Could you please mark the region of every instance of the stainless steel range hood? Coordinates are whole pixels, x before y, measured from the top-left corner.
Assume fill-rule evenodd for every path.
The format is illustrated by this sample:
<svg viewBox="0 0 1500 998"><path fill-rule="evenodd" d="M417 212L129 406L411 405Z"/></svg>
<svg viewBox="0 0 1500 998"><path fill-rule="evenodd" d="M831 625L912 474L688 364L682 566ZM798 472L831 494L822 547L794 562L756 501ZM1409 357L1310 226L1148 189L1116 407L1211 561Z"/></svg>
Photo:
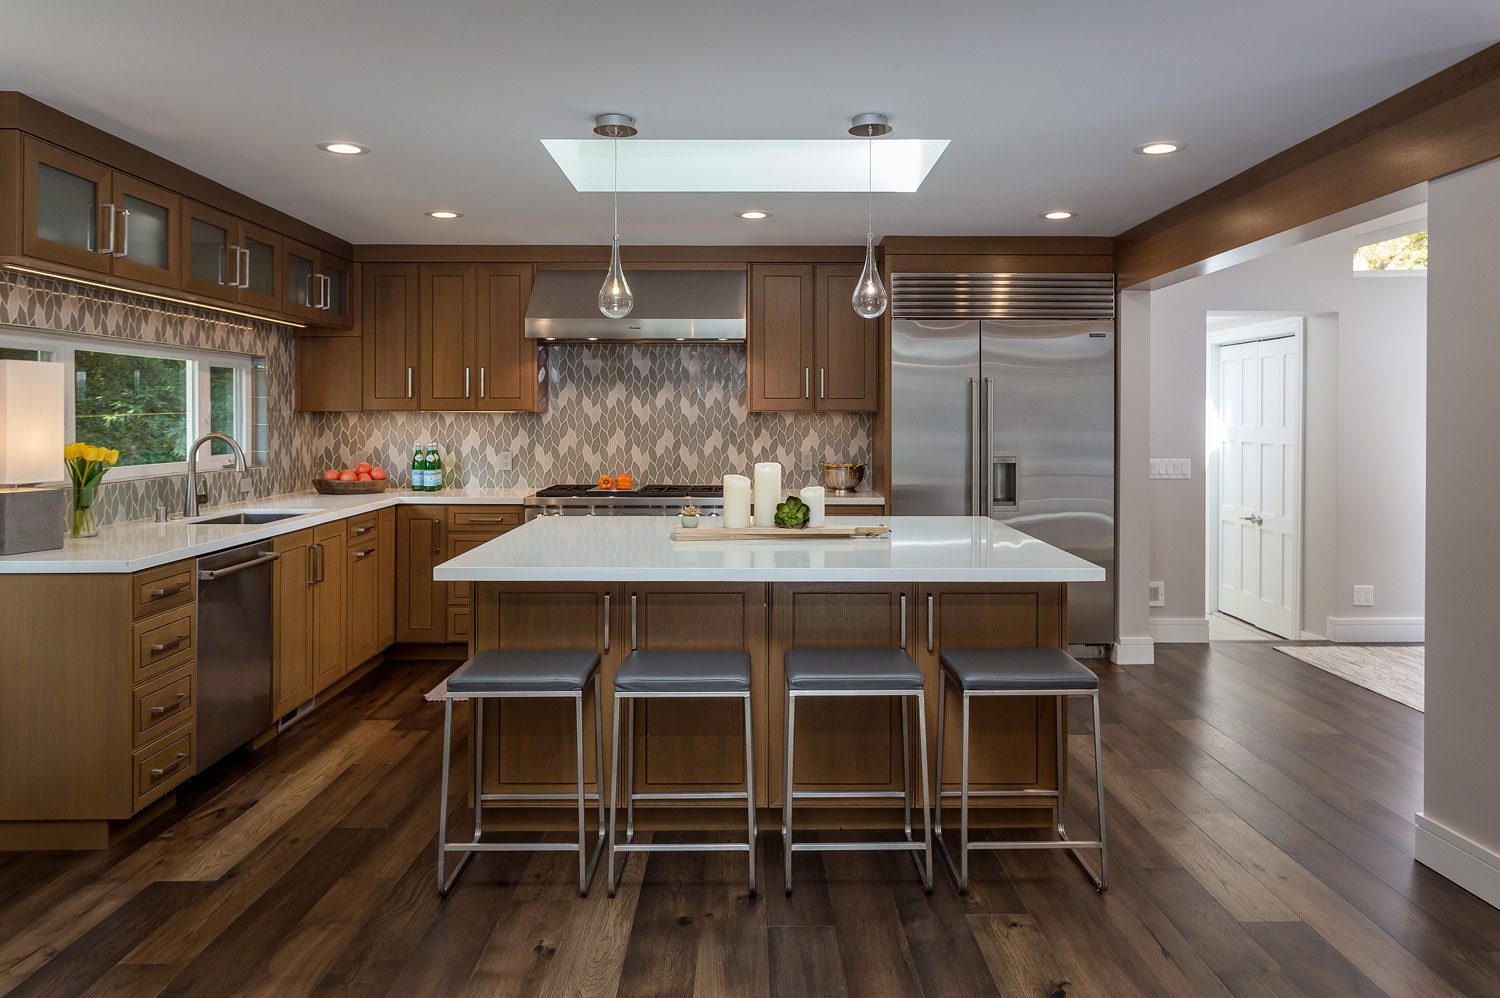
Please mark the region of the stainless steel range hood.
<svg viewBox="0 0 1500 998"><path fill-rule="evenodd" d="M600 313L597 297L606 272L602 270L538 270L526 316L526 337L546 341L675 342L745 341L747 276L744 270L627 270L627 277L636 300L632 313L623 319L610 319Z"/></svg>

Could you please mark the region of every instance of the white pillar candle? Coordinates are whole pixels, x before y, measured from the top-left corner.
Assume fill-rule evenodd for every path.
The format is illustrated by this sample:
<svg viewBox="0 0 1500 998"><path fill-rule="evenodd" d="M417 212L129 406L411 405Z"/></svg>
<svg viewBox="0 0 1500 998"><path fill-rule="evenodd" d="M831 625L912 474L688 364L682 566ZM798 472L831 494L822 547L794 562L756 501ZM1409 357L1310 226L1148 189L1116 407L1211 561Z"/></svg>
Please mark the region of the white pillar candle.
<svg viewBox="0 0 1500 998"><path fill-rule="evenodd" d="M748 528L751 521L751 481L747 476L731 474L723 476L724 524L726 528Z"/></svg>
<svg viewBox="0 0 1500 998"><path fill-rule="evenodd" d="M809 486L800 490L800 497L802 501L809 509L809 516L808 523L809 527L821 527L825 525L825 489L821 486Z"/></svg>
<svg viewBox="0 0 1500 998"><path fill-rule="evenodd" d="M776 462L762 462L754 465L754 520L757 527L773 526L777 506L781 500L781 480L782 466Z"/></svg>

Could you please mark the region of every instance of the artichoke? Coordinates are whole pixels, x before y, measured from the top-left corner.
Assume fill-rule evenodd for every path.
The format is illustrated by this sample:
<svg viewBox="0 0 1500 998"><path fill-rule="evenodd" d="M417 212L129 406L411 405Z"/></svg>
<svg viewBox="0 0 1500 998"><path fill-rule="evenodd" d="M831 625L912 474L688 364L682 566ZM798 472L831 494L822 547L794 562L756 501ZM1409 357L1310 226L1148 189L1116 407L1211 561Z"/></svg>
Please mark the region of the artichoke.
<svg viewBox="0 0 1500 998"><path fill-rule="evenodd" d="M796 496L789 496L785 501L778 504L775 515L774 522L777 527L798 529L807 527L810 513L809 507Z"/></svg>

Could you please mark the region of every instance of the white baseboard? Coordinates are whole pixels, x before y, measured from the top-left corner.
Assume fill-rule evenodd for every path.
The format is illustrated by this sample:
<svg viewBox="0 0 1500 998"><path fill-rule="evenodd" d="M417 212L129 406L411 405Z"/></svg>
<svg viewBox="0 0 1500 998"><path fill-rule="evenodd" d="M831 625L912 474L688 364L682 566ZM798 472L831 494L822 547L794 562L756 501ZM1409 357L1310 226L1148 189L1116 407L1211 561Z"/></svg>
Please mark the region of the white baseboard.
<svg viewBox="0 0 1500 998"><path fill-rule="evenodd" d="M1121 636L1113 646L1111 656L1116 665L1148 665L1154 663L1154 642L1150 636L1128 637Z"/></svg>
<svg viewBox="0 0 1500 998"><path fill-rule="evenodd" d="M1327 640L1340 643L1381 642L1421 642L1425 640L1425 623L1422 617L1337 617L1329 616L1326 620Z"/></svg>
<svg viewBox="0 0 1500 998"><path fill-rule="evenodd" d="M1466 837L1422 813L1415 815L1415 859L1491 905L1500 908L1500 854Z"/></svg>
<svg viewBox="0 0 1500 998"><path fill-rule="evenodd" d="M1209 627L1207 617L1191 618L1165 618L1155 617L1150 619L1151 638L1158 643L1209 643Z"/></svg>

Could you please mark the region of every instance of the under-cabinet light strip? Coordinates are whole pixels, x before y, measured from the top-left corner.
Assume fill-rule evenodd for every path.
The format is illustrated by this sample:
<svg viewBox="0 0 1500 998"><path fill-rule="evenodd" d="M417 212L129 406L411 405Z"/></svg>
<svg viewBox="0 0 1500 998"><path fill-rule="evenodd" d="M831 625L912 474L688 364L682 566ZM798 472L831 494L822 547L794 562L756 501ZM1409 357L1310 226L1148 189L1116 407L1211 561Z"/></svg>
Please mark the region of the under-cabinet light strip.
<svg viewBox="0 0 1500 998"><path fill-rule="evenodd" d="M184 299L125 288L62 274L7 263L3 265L5 270L39 277L64 283L86 286L122 294L157 300L195 309L205 310L298 329L307 328L305 324L280 319L268 318L260 315Z"/></svg>

